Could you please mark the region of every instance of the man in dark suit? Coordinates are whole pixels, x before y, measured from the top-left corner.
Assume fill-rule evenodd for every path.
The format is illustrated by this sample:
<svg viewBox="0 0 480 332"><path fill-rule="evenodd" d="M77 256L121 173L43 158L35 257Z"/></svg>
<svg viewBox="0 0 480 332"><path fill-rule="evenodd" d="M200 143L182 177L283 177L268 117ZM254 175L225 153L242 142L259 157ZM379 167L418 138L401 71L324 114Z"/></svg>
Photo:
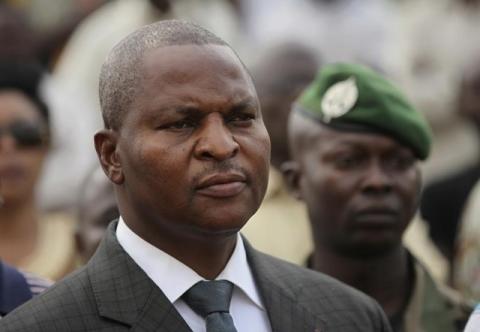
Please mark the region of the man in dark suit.
<svg viewBox="0 0 480 332"><path fill-rule="evenodd" d="M100 98L106 128L95 135L95 146L104 171L114 184L121 218L109 226L106 236L94 256L86 266L0 321L2 331L155 331L390 331L385 316L377 304L364 295L330 278L286 263L255 251L237 233L260 205L267 185L270 145L262 119L255 90L248 72L233 51L219 38L200 27L180 21L163 21L137 30L113 49L103 66L100 79Z"/></svg>

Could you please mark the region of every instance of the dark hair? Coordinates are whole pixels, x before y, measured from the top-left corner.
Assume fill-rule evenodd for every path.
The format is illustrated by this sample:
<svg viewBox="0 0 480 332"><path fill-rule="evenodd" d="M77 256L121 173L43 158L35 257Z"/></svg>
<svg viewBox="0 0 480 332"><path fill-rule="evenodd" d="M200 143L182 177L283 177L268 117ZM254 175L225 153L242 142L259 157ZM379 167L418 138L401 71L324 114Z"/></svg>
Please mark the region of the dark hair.
<svg viewBox="0 0 480 332"><path fill-rule="evenodd" d="M29 98L31 102L35 105L41 116L45 121L48 127L50 127L49 115L49 111L47 106L40 95L40 85L43 78L44 72L41 66L35 63L26 63L6 61L0 61L0 90L16 90L22 93Z"/></svg>

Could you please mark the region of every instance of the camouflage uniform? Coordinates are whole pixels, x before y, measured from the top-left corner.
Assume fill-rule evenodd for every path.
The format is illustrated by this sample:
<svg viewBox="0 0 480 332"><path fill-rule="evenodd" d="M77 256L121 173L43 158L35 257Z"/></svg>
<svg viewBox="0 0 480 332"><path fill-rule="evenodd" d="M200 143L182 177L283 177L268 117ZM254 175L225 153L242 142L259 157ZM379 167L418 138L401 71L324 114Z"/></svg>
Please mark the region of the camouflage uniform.
<svg viewBox="0 0 480 332"><path fill-rule="evenodd" d="M413 264L414 274L414 287L403 318L403 328L399 331L408 332L443 332L462 331L470 314L473 309L473 304L468 303L461 298L456 292L444 285L434 280L426 269L411 255L411 264Z"/></svg>

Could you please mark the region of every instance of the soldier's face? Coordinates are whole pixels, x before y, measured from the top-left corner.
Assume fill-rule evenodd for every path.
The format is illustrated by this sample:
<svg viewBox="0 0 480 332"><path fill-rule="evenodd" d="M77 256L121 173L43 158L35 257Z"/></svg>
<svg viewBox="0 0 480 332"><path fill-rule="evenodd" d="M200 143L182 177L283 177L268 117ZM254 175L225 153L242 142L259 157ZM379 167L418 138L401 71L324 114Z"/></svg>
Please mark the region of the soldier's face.
<svg viewBox="0 0 480 332"><path fill-rule="evenodd" d="M317 239L321 239L322 243L336 251L349 255L380 255L400 244L402 235L417 208L420 194L420 175L413 152L390 137L378 134L345 132L333 130L322 126L318 133L299 154L299 174L298 189L302 199L306 202L313 229ZM319 124L312 125L320 128Z"/></svg>

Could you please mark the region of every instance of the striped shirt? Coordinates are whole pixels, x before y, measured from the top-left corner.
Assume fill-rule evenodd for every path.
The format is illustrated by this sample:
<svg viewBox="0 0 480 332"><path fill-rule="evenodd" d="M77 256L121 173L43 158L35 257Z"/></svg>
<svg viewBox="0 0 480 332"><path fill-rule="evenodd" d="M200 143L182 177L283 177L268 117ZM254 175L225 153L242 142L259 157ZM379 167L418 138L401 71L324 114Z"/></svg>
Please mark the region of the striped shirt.
<svg viewBox="0 0 480 332"><path fill-rule="evenodd" d="M20 271L3 263L0 260L0 318L11 311L16 307L22 304L45 290L52 285L52 282L39 277L30 273Z"/></svg>
<svg viewBox="0 0 480 332"><path fill-rule="evenodd" d="M51 286L53 284L52 281L39 277L31 273L20 271L20 272L25 278L33 297L34 296L38 295L41 293Z"/></svg>

